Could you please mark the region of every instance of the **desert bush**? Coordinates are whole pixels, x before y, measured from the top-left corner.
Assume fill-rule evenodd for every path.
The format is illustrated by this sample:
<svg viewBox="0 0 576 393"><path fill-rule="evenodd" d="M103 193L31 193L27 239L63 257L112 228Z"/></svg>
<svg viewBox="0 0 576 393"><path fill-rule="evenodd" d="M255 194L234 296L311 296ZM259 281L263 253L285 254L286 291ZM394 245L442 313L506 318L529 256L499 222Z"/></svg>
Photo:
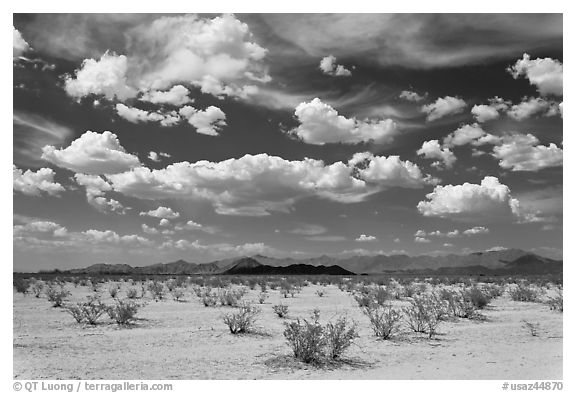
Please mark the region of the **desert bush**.
<svg viewBox="0 0 576 393"><path fill-rule="evenodd" d="M44 290L45 286L43 281L35 280L30 287L32 292L36 298L39 298Z"/></svg>
<svg viewBox="0 0 576 393"><path fill-rule="evenodd" d="M205 307L209 307L216 306L218 299L217 300L217 295L211 293L207 293L203 295L201 299Z"/></svg>
<svg viewBox="0 0 576 393"><path fill-rule="evenodd" d="M55 285L51 285L46 289L46 294L48 299L53 305L53 307L61 307L65 299L70 296L70 292L65 289L61 286Z"/></svg>
<svg viewBox="0 0 576 393"><path fill-rule="evenodd" d="M260 287L261 292L267 292L268 286L266 280L260 280L258 284Z"/></svg>
<svg viewBox="0 0 576 393"><path fill-rule="evenodd" d="M289 345L293 352L295 358L305 363L319 363L324 356L324 352L326 339L324 335L324 330L319 321L319 312L315 310L311 322L305 319L298 318L296 322L285 323L285 329L283 333Z"/></svg>
<svg viewBox="0 0 576 393"><path fill-rule="evenodd" d="M232 334L246 333L251 329L260 311L260 309L253 306L249 304L246 304L241 306L239 310L235 312L223 315L223 322L227 325L229 329Z"/></svg>
<svg viewBox="0 0 576 393"><path fill-rule="evenodd" d="M276 313L278 317L283 318L288 314L288 306L286 305L278 304L280 305L275 305L272 307L274 312Z"/></svg>
<svg viewBox="0 0 576 393"><path fill-rule="evenodd" d="M118 285L114 284L115 285L110 286L108 290L109 293L112 298L116 298L116 297L118 293L119 289Z"/></svg>
<svg viewBox="0 0 576 393"><path fill-rule="evenodd" d="M324 289L320 289L315 292L317 296L322 297L326 294L326 291Z"/></svg>
<svg viewBox="0 0 576 393"><path fill-rule="evenodd" d="M262 304L265 302L268 297L268 294L265 292L261 292L260 294L259 292L258 299L259 303Z"/></svg>
<svg viewBox="0 0 576 393"><path fill-rule="evenodd" d="M359 293L354 295L354 298L358 304L359 307L369 307L374 303L374 299L373 298L370 294Z"/></svg>
<svg viewBox="0 0 576 393"><path fill-rule="evenodd" d="M503 287L497 284L492 283L490 284L485 284L482 289L483 291L490 299L494 299L503 295L504 291Z"/></svg>
<svg viewBox="0 0 576 393"><path fill-rule="evenodd" d="M172 296L175 301L180 301L180 299L184 297L185 293L184 289L183 289L180 287L176 287L172 289L171 294Z"/></svg>
<svg viewBox="0 0 576 393"><path fill-rule="evenodd" d="M164 298L165 294L165 289L164 285L160 282L156 281L153 281L148 284L148 291L150 291L153 297L156 301L161 300Z"/></svg>
<svg viewBox="0 0 576 393"><path fill-rule="evenodd" d="M135 321L135 316L140 306L139 304L133 301L129 300L123 300L115 299L115 304L111 306L108 306L106 310L111 319L113 319L118 324L123 325L127 325Z"/></svg>
<svg viewBox="0 0 576 393"><path fill-rule="evenodd" d="M490 299L485 295L483 291L482 291L476 287L472 287L466 291L465 295L474 306L475 308L479 309L483 309L490 301Z"/></svg>
<svg viewBox="0 0 576 393"><path fill-rule="evenodd" d="M327 353L330 358L335 359L339 358L350 346L358 336L356 324L353 322L350 323L345 317L339 317L335 323L327 323L324 330L325 340L327 348Z"/></svg>
<svg viewBox="0 0 576 393"><path fill-rule="evenodd" d="M387 288L383 286L379 286L373 293L373 298L375 302L379 305L385 305L391 296L390 292Z"/></svg>
<svg viewBox="0 0 576 393"><path fill-rule="evenodd" d="M547 303L552 311L553 310L563 312L563 291L559 289L557 291L557 295L553 297L550 297Z"/></svg>
<svg viewBox="0 0 576 393"><path fill-rule="evenodd" d="M134 288L129 288L126 292L126 294L127 298L132 299L134 299L138 297L138 293L136 289Z"/></svg>
<svg viewBox="0 0 576 393"><path fill-rule="evenodd" d="M168 279L165 284L168 291L171 292L177 288L179 287L178 282L174 279Z"/></svg>
<svg viewBox="0 0 576 393"><path fill-rule="evenodd" d="M238 299L237 295L234 290L228 289L224 289L219 291L218 295L219 301L222 306L229 306L236 307L238 304Z"/></svg>
<svg viewBox="0 0 576 393"><path fill-rule="evenodd" d="M385 340L388 339L399 329L399 325L402 319L402 314L398 311L389 306L380 307L376 306L374 307L369 307L362 309L369 319L373 331L376 336Z"/></svg>
<svg viewBox="0 0 576 393"><path fill-rule="evenodd" d="M14 278L13 281L13 285L17 293L27 294L30 283L28 280L21 278Z"/></svg>
<svg viewBox="0 0 576 393"><path fill-rule="evenodd" d="M404 287L397 281L393 279L391 279L388 285L388 293L396 299L399 300L404 294Z"/></svg>
<svg viewBox="0 0 576 393"><path fill-rule="evenodd" d="M512 300L516 301L527 302L537 302L541 292L537 289L521 283L514 287L509 289L509 293Z"/></svg>
<svg viewBox="0 0 576 393"><path fill-rule="evenodd" d="M425 295L420 295L414 297L410 302L410 306L403 309L409 327L415 332L428 333L430 339L436 333L436 329L441 320L438 317L438 306L433 297Z"/></svg>
<svg viewBox="0 0 576 393"><path fill-rule="evenodd" d="M95 297L89 297L87 302L81 302L66 307L66 311L70 313L79 324L85 322L91 325L95 325L97 321L107 310L107 306L101 303L99 299Z"/></svg>

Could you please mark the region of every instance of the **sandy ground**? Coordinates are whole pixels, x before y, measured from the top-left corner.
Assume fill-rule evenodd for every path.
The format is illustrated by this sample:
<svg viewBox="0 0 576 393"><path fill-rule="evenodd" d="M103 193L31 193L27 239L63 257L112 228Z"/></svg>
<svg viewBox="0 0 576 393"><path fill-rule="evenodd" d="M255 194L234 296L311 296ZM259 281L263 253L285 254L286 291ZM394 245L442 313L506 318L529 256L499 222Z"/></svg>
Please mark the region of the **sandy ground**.
<svg viewBox="0 0 576 393"><path fill-rule="evenodd" d="M324 379L505 379L562 380L562 313L551 311L545 304L514 302L506 296L494 300L483 313L488 321L459 320L440 324L437 338L429 340L426 336L407 331L390 341L377 340L373 335L368 322L352 297L334 286L326 287L327 295L319 298L315 293L319 287L313 285L305 288L294 298L283 298L277 290L270 291L256 325L256 334L231 335L221 319L224 313L232 310L228 307L204 307L193 293L188 291L182 303L168 299L158 302L148 299L148 304L137 313L141 320L133 327L123 328L116 325L105 315L98 326L88 327L77 324L72 317L62 309L52 307L45 297L36 298L32 295L14 294L13 332L14 360L14 379ZM339 314L344 314L358 322L360 337L345 355L342 364L321 368L295 362L282 334L284 321L273 314L272 305L281 303L289 306L289 318L309 315L314 308L320 309L323 323ZM72 293L72 301L83 300L93 292L87 287L74 287L69 283L67 287ZM524 320L538 324L538 336L532 336L525 326ZM258 290L251 290L245 298L256 302ZM102 301L111 302L105 285L102 291ZM129 284L124 282L120 297Z"/></svg>

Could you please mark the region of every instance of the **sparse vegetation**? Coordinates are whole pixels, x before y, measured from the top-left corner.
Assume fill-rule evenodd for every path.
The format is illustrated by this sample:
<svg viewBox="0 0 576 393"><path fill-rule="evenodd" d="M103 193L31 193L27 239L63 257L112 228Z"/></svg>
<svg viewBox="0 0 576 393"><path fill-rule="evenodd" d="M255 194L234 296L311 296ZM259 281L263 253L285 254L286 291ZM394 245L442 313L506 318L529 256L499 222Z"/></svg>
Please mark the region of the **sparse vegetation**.
<svg viewBox="0 0 576 393"><path fill-rule="evenodd" d="M536 288L530 286L523 283L521 283L512 288L509 289L509 293L512 300L516 301L527 302L537 302L540 296L541 291Z"/></svg>
<svg viewBox="0 0 576 393"><path fill-rule="evenodd" d="M260 304L262 304L267 300L268 296L269 295L265 292L260 292L258 296L258 300Z"/></svg>
<svg viewBox="0 0 576 393"><path fill-rule="evenodd" d="M563 291L559 289L558 288L556 296L550 297L547 303L549 306L551 310L555 310L558 311L563 312Z"/></svg>
<svg viewBox="0 0 576 393"><path fill-rule="evenodd" d="M433 296L425 295L417 295L410 301L411 305L403 309L408 325L414 332L428 333L430 339L436 332L437 327L441 321L439 317L440 312L439 307L441 307Z"/></svg>
<svg viewBox="0 0 576 393"><path fill-rule="evenodd" d="M30 286L32 292L36 298L40 298L40 297L44 290L45 286L43 281L36 280L31 284L31 288Z"/></svg>
<svg viewBox="0 0 576 393"><path fill-rule="evenodd" d="M100 302L100 300L95 297L89 297L87 302L80 302L73 305L70 305L65 308L67 312L71 314L78 323L87 323L91 325L96 325L97 321L107 310L107 306Z"/></svg>
<svg viewBox="0 0 576 393"><path fill-rule="evenodd" d="M116 299L114 305L107 307L107 312L111 319L113 319L117 324L124 325L132 324L135 320L135 316L137 312L141 305L133 301L129 300L122 300Z"/></svg>
<svg viewBox="0 0 576 393"><path fill-rule="evenodd" d="M237 334L249 332L253 326L255 322L256 318L260 311L261 310L249 304L245 304L240 307L238 311L226 314L223 317L223 322L227 325L229 329L232 334Z"/></svg>
<svg viewBox="0 0 576 393"><path fill-rule="evenodd" d="M356 325L354 322L350 322L344 317L339 317L335 323L327 323L324 330L326 344L327 346L327 353L330 358L335 359L339 358L352 344L355 339L359 337Z"/></svg>
<svg viewBox="0 0 576 393"><path fill-rule="evenodd" d="M134 299L138 297L138 291L134 288L129 288L126 292L126 297L130 299Z"/></svg>
<svg viewBox="0 0 576 393"><path fill-rule="evenodd" d="M28 292L29 285L29 281L25 279L19 278L15 278L13 281L13 285L17 293L27 294Z"/></svg>
<svg viewBox="0 0 576 393"><path fill-rule="evenodd" d="M278 317L283 318L288 314L288 306L286 305L278 304L280 305L275 305L272 307L274 312L275 312Z"/></svg>
<svg viewBox="0 0 576 393"><path fill-rule="evenodd" d="M176 287L172 289L170 293L173 298L175 301L179 301L184 297L185 293L184 289L180 287Z"/></svg>
<svg viewBox="0 0 576 393"><path fill-rule="evenodd" d="M152 295L153 299L157 300L155 301L162 300L165 296L165 287L162 282L154 281L153 281L148 284L148 290Z"/></svg>
<svg viewBox="0 0 576 393"><path fill-rule="evenodd" d="M305 363L319 363L324 356L324 352L326 339L324 336L323 328L319 322L319 312L315 312L310 323L307 319L302 319L298 318L297 321L285 324L284 336L293 352L295 358Z"/></svg>
<svg viewBox="0 0 576 393"><path fill-rule="evenodd" d="M49 301L52 303L53 307L61 307L65 299L70 296L70 292L59 285L50 285L46 290L46 294Z"/></svg>
<svg viewBox="0 0 576 393"><path fill-rule="evenodd" d="M292 351L295 358L305 363L320 363L327 357L333 360L339 358L358 336L356 325L354 322L350 322L344 317L339 317L334 324L330 322L325 326L322 326L319 321L320 315L319 310L314 310L310 321L304 318L297 318L296 322L285 323L284 335Z"/></svg>
<svg viewBox="0 0 576 393"><path fill-rule="evenodd" d="M392 309L392 306L375 306L362 309L369 319L373 331L376 336L385 340L389 339L399 328L399 325L402 319L402 315L400 311Z"/></svg>

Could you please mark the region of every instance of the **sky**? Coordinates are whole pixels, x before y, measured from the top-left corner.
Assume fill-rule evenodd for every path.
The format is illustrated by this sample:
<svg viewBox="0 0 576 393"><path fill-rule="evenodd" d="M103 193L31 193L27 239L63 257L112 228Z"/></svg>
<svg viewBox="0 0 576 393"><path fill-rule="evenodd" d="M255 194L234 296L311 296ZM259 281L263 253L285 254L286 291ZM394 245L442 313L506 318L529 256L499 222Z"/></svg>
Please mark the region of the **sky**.
<svg viewBox="0 0 576 393"><path fill-rule="evenodd" d="M13 269L17 271L80 267L96 263L126 263L137 266L183 259L196 263L244 255L304 258L325 255L348 257L356 255L465 253L503 248L519 248L557 259L562 259L563 96L562 15L556 14L168 14L13 14Z"/></svg>

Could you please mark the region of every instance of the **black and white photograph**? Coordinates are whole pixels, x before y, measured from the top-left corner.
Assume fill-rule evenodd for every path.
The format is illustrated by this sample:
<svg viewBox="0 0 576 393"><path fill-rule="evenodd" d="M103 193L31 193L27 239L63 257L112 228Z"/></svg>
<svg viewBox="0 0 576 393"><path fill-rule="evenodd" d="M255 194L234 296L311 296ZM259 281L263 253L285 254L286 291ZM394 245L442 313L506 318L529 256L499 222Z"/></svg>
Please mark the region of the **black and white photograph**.
<svg viewBox="0 0 576 393"><path fill-rule="evenodd" d="M179 13L13 13L12 248L12 287L12 374L14 391L26 381L273 380L373 380L528 381L543 390L563 389L563 13L198 13L190 3ZM492 391L529 390L522 383L495 384Z"/></svg>

